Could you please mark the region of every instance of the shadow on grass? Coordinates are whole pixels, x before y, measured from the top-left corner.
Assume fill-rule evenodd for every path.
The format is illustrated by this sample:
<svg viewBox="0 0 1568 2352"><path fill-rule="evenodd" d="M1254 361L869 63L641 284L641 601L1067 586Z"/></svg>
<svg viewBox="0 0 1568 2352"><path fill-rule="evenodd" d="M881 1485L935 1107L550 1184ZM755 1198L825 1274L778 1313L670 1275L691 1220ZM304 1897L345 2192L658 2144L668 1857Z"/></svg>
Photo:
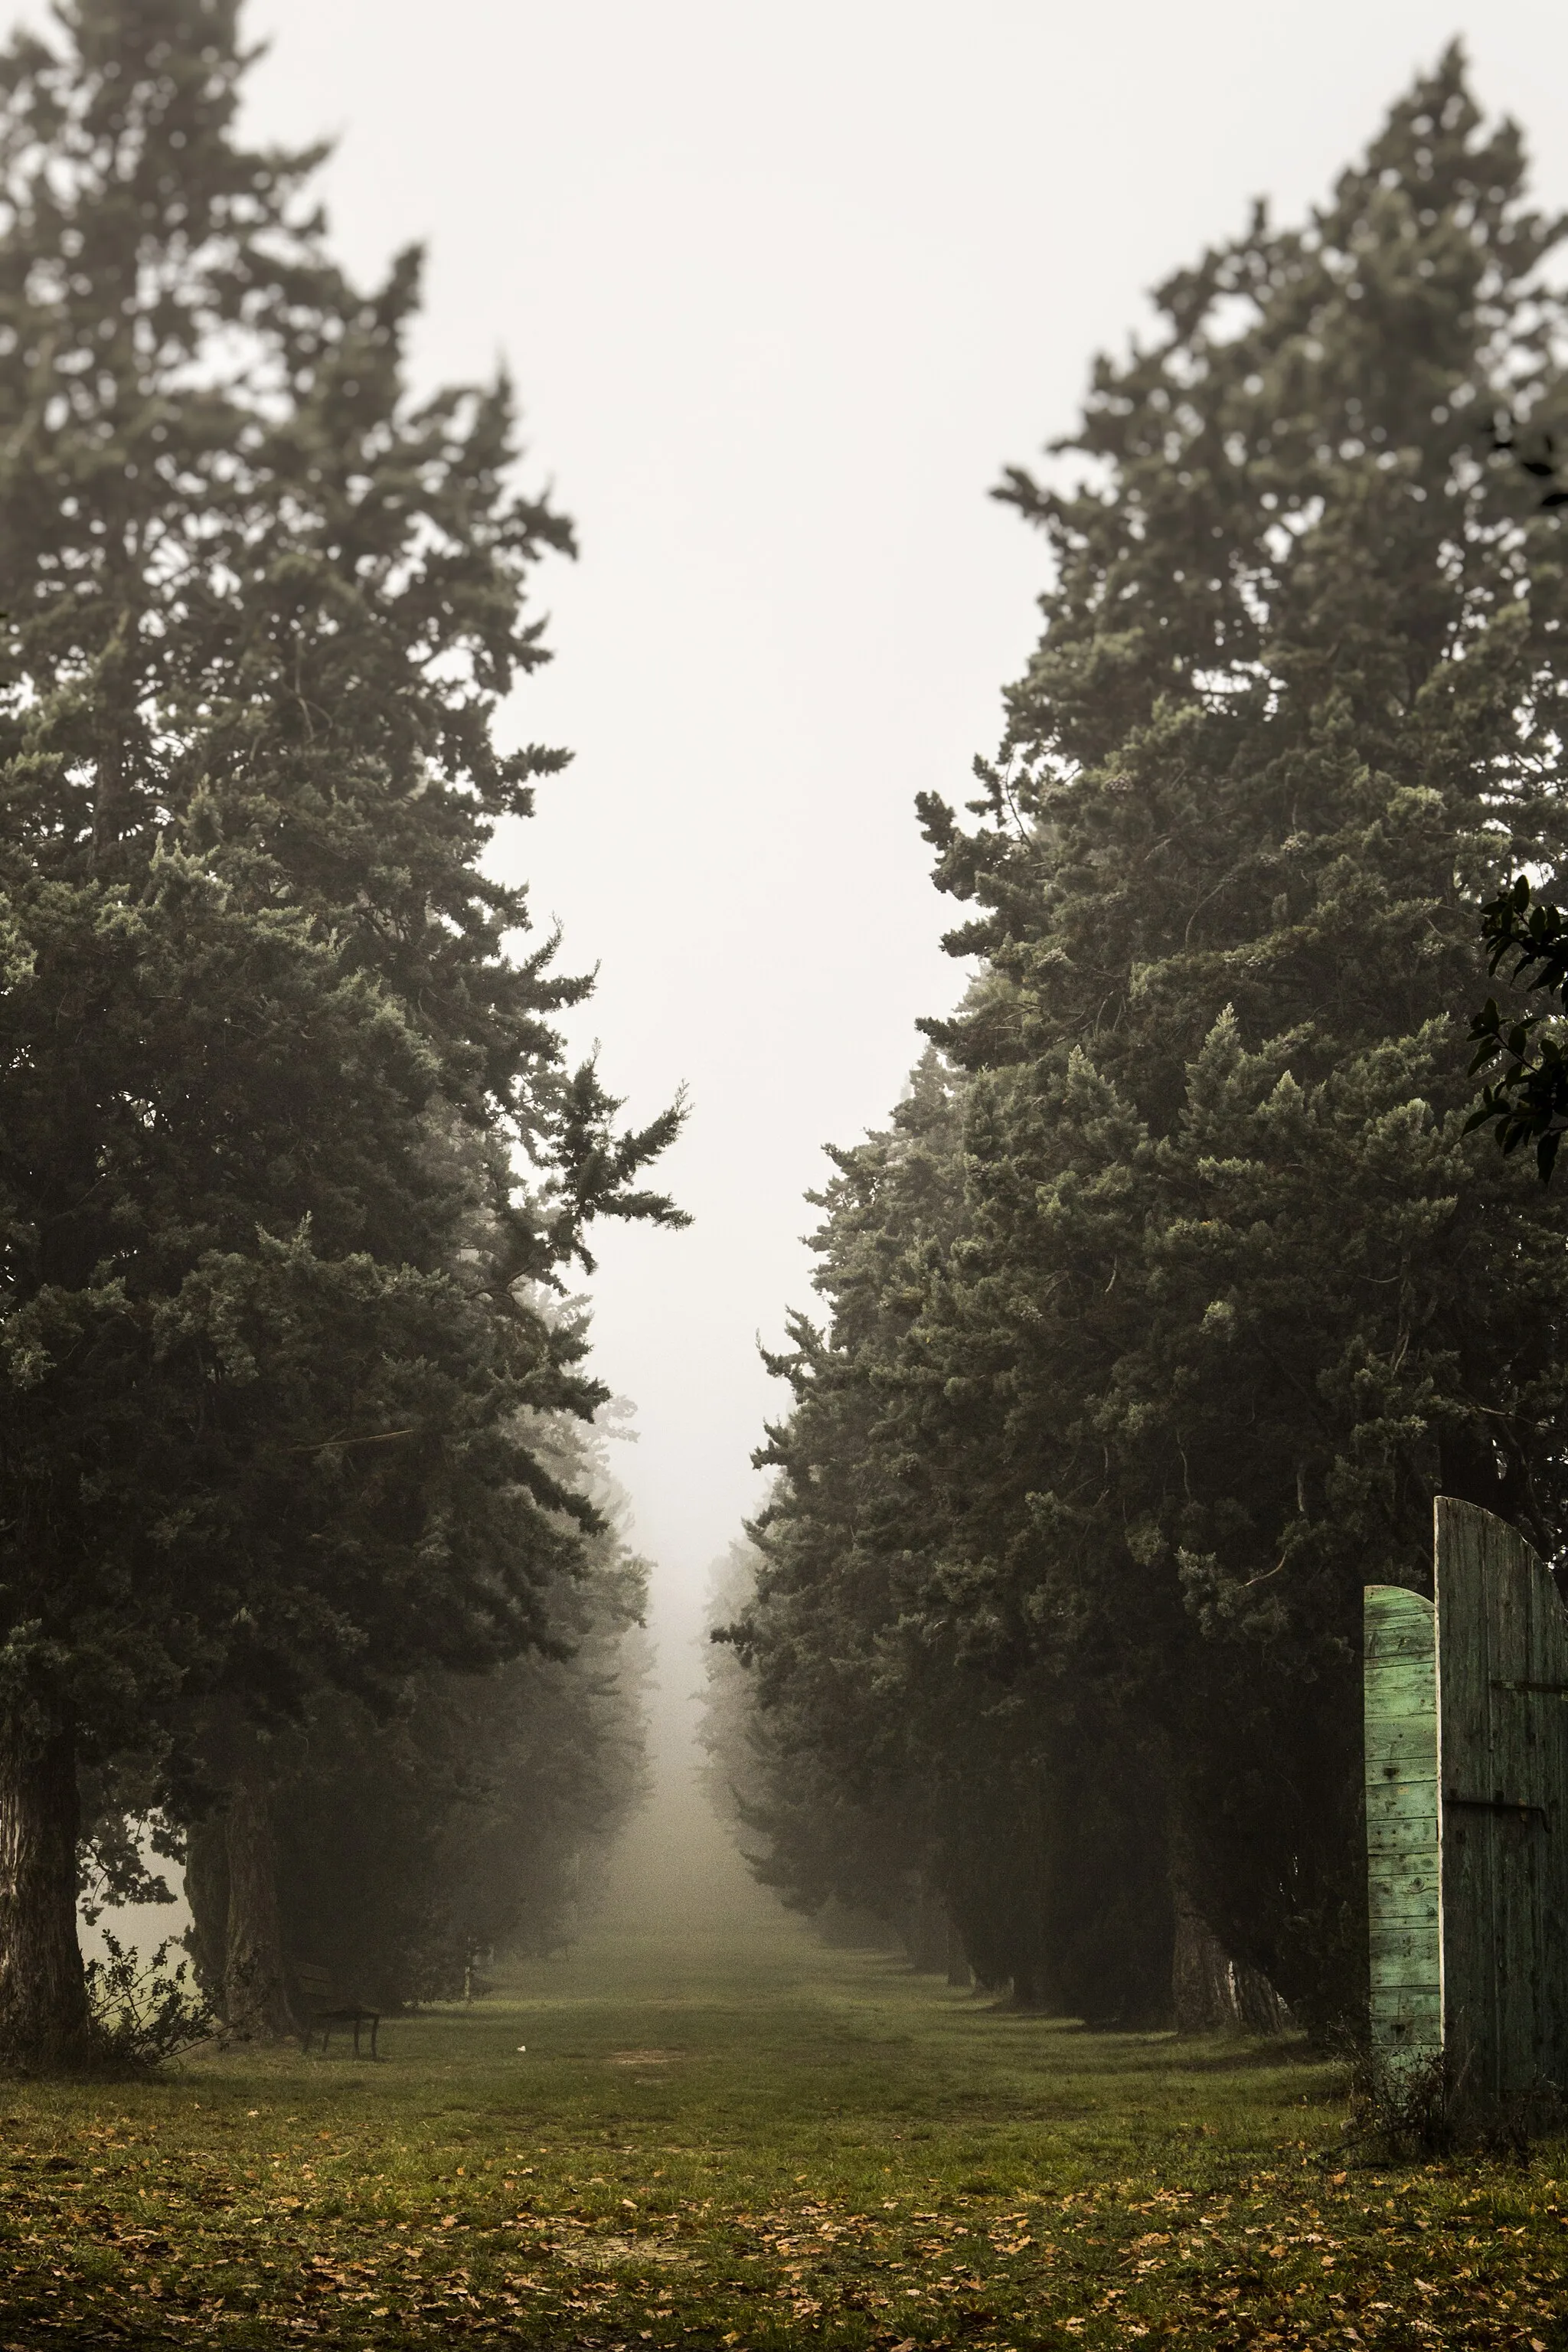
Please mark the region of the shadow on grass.
<svg viewBox="0 0 1568 2352"><path fill-rule="evenodd" d="M1234 2046L1216 2046L1210 2041L1185 2042L1173 2037L1170 2048L1169 2063L1179 2072L1200 2074L1242 2074L1294 2067L1317 2068L1333 2063L1331 2055L1304 2035L1289 2035L1264 2041L1239 2042Z"/></svg>

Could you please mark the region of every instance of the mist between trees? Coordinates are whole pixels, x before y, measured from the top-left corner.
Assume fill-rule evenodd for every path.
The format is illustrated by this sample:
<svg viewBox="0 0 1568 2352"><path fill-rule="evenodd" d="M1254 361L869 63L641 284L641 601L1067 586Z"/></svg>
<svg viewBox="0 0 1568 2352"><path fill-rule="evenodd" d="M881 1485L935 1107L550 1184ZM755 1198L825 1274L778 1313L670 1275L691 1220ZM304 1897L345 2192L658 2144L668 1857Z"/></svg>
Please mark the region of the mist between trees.
<svg viewBox="0 0 1568 2352"><path fill-rule="evenodd" d="M817 1239L825 1319L792 1321L767 1505L726 1569L707 1729L710 1781L761 1880L824 1921L899 1927L921 1959L1096 2021L1328 2025L1364 2008L1359 1643L1364 1583L1427 1584L1436 1492L1494 1508L1557 1559L1566 1486L1565 1198L1474 1131L1466 1021L1480 988L1479 908L1521 870L1549 890L1564 865L1563 513L1542 509L1512 449L1568 424L1559 227L1531 211L1518 133L1481 121L1450 52L1303 227L1250 226L1163 288L1153 340L1097 370L1078 434L998 492L1045 536L1043 634L966 813L921 811L975 980L883 1129L835 1154ZM567 754L495 748L496 705L547 656L525 594L535 564L573 547L565 517L517 489L514 403L505 377L414 402L403 378L418 255L367 291L344 278L310 193L318 156L248 152L235 129L244 57L236 0L79 0L0 58L0 521L7 639L0 694L0 2060L36 2068L93 2057L75 1906L148 1891L133 1824L188 1873L197 1969L231 2032L278 2034L300 2021L301 1965L381 2005L453 1991L484 1952L556 1946L640 1787L643 1566L626 1547L577 1282L596 1216L682 1222L646 1178L680 1110L627 1134L591 1068L568 1069L556 1021L588 989L528 933L527 898L480 870L492 831Z"/></svg>
<svg viewBox="0 0 1568 2352"><path fill-rule="evenodd" d="M871 1911L938 1958L945 1921L983 1982L1093 2020L1328 2023L1365 2015L1360 1647L1363 1585L1429 1587L1436 1493L1486 1506L1562 1560L1568 1406L1566 1202L1468 1125L1480 908L1521 868L1551 896L1568 843L1562 766L1568 639L1562 519L1500 442L1561 435L1567 412L1561 226L1531 211L1519 132L1480 120L1456 49L1397 104L1368 152L1300 226L1251 223L1161 288L1153 336L1095 370L1080 425L1041 476L1010 469L997 493L1045 538L1043 632L966 813L923 805L938 884L967 910L949 943L977 972L883 1129L835 1154L816 1241L822 1319L797 1315L774 1365L792 1400L761 1452L772 1495L731 1566L709 1719L713 1764L761 1875L806 1912Z"/></svg>
<svg viewBox="0 0 1568 2352"><path fill-rule="evenodd" d="M412 252L367 292L336 268L309 188L319 156L247 152L234 129L243 60L236 0L82 0L0 58L0 491L8 633L0 719L4 992L0 996L0 1150L5 1443L0 1465L0 2057L31 2066L89 2057L93 2042L74 1916L83 1835L100 1894L136 1889L125 1809L153 1815L166 1850L190 1843L198 1958L235 2031L278 2031L293 2021L292 1963L356 1960L351 1999L448 1989L477 1944L561 1934L573 1869L623 1814L637 1782L637 1666L623 1651L643 1590L586 1423L605 1403L569 1283L596 1215L681 1221L638 1177L676 1130L678 1111L626 1135L590 1067L568 1070L553 1018L588 987L556 970L552 939L513 959L527 900L480 872L490 833L566 755L494 747L496 703L545 656L524 592L540 558L572 549L566 518L514 488L514 404L505 378L410 402L401 360L420 278Z"/></svg>

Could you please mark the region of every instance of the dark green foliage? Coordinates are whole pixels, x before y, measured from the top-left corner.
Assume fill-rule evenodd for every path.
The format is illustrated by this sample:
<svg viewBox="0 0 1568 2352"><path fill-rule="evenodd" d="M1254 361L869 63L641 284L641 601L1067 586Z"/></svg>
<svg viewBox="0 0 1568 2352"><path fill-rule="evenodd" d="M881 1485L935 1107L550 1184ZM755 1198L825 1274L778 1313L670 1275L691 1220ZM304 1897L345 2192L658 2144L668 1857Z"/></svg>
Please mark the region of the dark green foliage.
<svg viewBox="0 0 1568 2352"><path fill-rule="evenodd" d="M755 1672L754 1711L715 1727L763 1876L813 1911L833 1897L898 1918L912 1877L940 1895L983 1982L1011 1983L1018 1999L1104 2018L1145 2017L1162 2008L1172 1937L1160 1793L1151 1781L1149 1742L1031 1644L1032 1599L1005 1593L992 1567L944 1549L951 1498L932 1496L918 1450L931 1437L921 1401L931 1383L915 1353L931 1285L963 1243L962 1092L929 1055L889 1131L836 1157L838 1172L825 1196L818 1286L835 1310L830 1337L795 1318L795 1352L775 1363L793 1386L796 1408L765 1450L781 1476L758 1528L753 1591L737 1596L728 1639Z"/></svg>
<svg viewBox="0 0 1568 2352"><path fill-rule="evenodd" d="M590 1072L565 1083L550 1015L588 986L551 973L552 941L520 964L500 950L527 923L526 897L479 870L497 818L529 813L531 778L561 768L567 755L536 747L502 756L490 735L497 699L547 656L522 603L526 573L543 551L571 550L566 520L508 487L516 434L507 380L409 402L402 351L418 299L418 255L400 256L383 289L363 293L332 263L306 185L321 153L250 152L233 138L241 57L235 0L86 0L61 15L68 38L58 53L22 35L4 60L0 157L7 232L0 242L0 413L5 425L0 500L15 680L6 730L8 830L41 877L141 887L155 854L184 849L257 909L299 909L335 942L344 972L367 971L415 1018L447 1095L471 1120L514 1134L572 1180L515 1224L515 1247L544 1272L597 1207L645 1213L659 1204L625 1194L648 1147L611 1140Z"/></svg>
<svg viewBox="0 0 1568 2352"><path fill-rule="evenodd" d="M342 278L302 190L317 158L247 152L232 135L241 57L231 0L84 1L58 52L19 35L6 58L0 154L10 213L0 251L0 401L13 676L0 740L8 779L0 858L6 908L4 1200L10 1273L4 1336L14 1398L7 1465L24 1577L59 1595L75 1657L111 1651L127 1718L195 1667L275 1695L365 1658L479 1663L538 1636L538 1591L571 1558L558 1486L521 1438L520 1408L592 1407L576 1328L548 1325L515 1286L552 1274L596 1209L669 1214L627 1184L669 1127L617 1144L589 1073L566 1080L549 1015L583 989L500 952L527 908L479 867L496 817L528 808L528 780L559 754L499 755L489 732L496 698L543 655L521 604L524 573L543 548L570 545L564 520L506 488L512 427L505 383L408 405L400 354L418 282L411 256L369 297ZM98 1685L76 1703L110 1744L125 1728ZM522 1145L539 1179L520 1188L510 1148Z"/></svg>
<svg viewBox="0 0 1568 2352"><path fill-rule="evenodd" d="M1359 1632L1363 1582L1426 1580L1436 1491L1484 1504L1553 1552L1568 1508L1562 1208L1466 1131L1472 1099L1457 1010L1473 1000L1478 909L1520 866L1557 873L1568 834L1560 769L1568 658L1562 523L1494 441L1500 412L1550 424L1563 404L1552 352L1564 311L1542 268L1560 233L1528 208L1518 134L1480 123L1454 52L1415 87L1305 229L1251 226L1160 289L1151 342L1098 368L1083 423L1047 482L1015 470L1001 493L1046 535L1052 567L1042 634L966 831L940 803L923 807L942 885L976 909L952 946L983 961L961 1013L931 1027L951 1066L939 1181L917 1185L935 1076L922 1077L892 1133L841 1157L822 1240L829 1333L801 1336L757 1601L741 1629L763 1709L795 1706L856 1792L879 1770L921 1808L968 1791L977 1829L954 1845L968 1865L999 1842L988 1917L1032 1904L1059 1989L1083 1920L1148 1975L1170 1925L1155 1887L1170 1870L1228 1948L1314 2018L1361 1999Z"/></svg>
<svg viewBox="0 0 1568 2352"><path fill-rule="evenodd" d="M1491 998L1473 1018L1469 1035L1477 1049L1469 1068L1472 1075L1506 1056L1503 1073L1483 1088L1481 1104L1468 1122L1470 1129L1492 1128L1505 1155L1527 1142L1533 1144L1542 1181L1549 1181L1568 1118L1568 1066L1555 1026L1559 1014L1527 1013L1509 1019ZM1528 877L1519 876L1482 910L1482 934L1492 975L1512 958L1509 977L1515 987L1557 996L1560 1013L1568 1009L1568 926L1559 908L1532 898Z"/></svg>
<svg viewBox="0 0 1568 2352"><path fill-rule="evenodd" d="M526 898L480 870L495 826L564 755L495 748L497 700L545 656L523 590L537 558L571 546L565 520L509 487L516 437L506 381L409 401L402 352L419 284L414 254L366 294L332 262L305 185L319 157L247 151L234 135L242 58L235 0L78 0L47 41L21 32L0 58L0 556L10 649L0 708L0 1367L5 1382L0 1699L26 1749L66 1740L95 1758L162 1742L176 1790L200 1694L228 1691L262 1717L294 1711L323 1682L376 1692L419 1664L478 1669L540 1643L593 1512L530 1444L528 1416L594 1409L580 1328L538 1310L599 1213L679 1220L636 1181L677 1119L622 1137L592 1069L566 1072L552 1017L588 985L552 973L552 940L516 961L503 949L527 924ZM5 1951L0 1948L0 2044L13 2033Z"/></svg>
<svg viewBox="0 0 1568 2352"><path fill-rule="evenodd" d="M1561 445L1557 435L1549 430L1520 433L1510 417L1494 426L1494 446L1499 451L1507 452L1528 478L1542 511L1549 511L1568 506L1568 489L1563 484Z"/></svg>
<svg viewBox="0 0 1568 2352"><path fill-rule="evenodd" d="M171 1942L160 1944L148 1959L122 1946L110 1930L102 1930L103 1957L88 1962L85 1974L96 2061L105 2070L147 2072L210 2037L218 2023L215 2013L192 1981L189 1960L170 1961Z"/></svg>
<svg viewBox="0 0 1568 2352"><path fill-rule="evenodd" d="M621 1687L615 1652L600 1640L575 1664L526 1657L480 1675L418 1677L394 1724L378 1724L353 1700L328 1696L314 1714L300 1769L279 1784L274 1805L283 1931L289 1953L329 1969L335 1983L385 2007L461 1993L468 1966L498 1951L551 1952L573 1942L598 1859L637 1791L640 1740L633 1692Z"/></svg>
<svg viewBox="0 0 1568 2352"><path fill-rule="evenodd" d="M643 1789L643 1730L636 1636L645 1598L646 1570L613 1529L623 1507L597 1454L563 1428L544 1444L575 1486L593 1492L607 1523L588 1543L583 1571L554 1595L551 1655L522 1656L482 1675L421 1674L409 1678L395 1714L379 1720L350 1696L323 1694L304 1732L279 1742L283 1762L272 1802L285 1950L328 1971L337 1986L384 2007L461 1993L469 1964L501 1951L547 1952L571 1942L594 1892L597 1864Z"/></svg>
<svg viewBox="0 0 1568 2352"><path fill-rule="evenodd" d="M32 689L15 722L34 841L47 837L66 871L133 875L171 824L257 896L324 913L454 1047L472 1091L515 1097L519 1058L552 1066L556 1044L540 1017L572 992L496 953L501 933L522 923L522 900L480 877L477 859L496 814L527 812L529 778L563 763L559 752L496 753L489 728L496 698L544 655L519 604L523 573L543 549L571 546L564 519L506 488L513 433L507 385L456 390L411 408L402 381L402 348L418 295L418 257L401 256L384 288L363 294L331 262L305 186L320 155L247 152L233 138L241 58L234 0L87 0L62 12L69 39L56 54L20 36L6 59L2 161L10 215L0 265L5 352L6 571L18 675Z"/></svg>
<svg viewBox="0 0 1568 2352"><path fill-rule="evenodd" d="M535 1632L539 1590L572 1556L554 1522L561 1493L515 1431L520 1407L571 1400L580 1336L554 1341L536 1311L507 1302L467 1159L431 1120L428 1056L395 1006L286 916L252 917L187 860L163 858L143 895L12 892L16 968L0 1003L9 1115L0 1164L9 1237L10 1294L0 1336L8 1378L5 1482L11 1499L12 1675L33 1670L90 1725L95 1748L112 1750L189 1682L230 1679L281 1703L321 1673L362 1674L364 1630L376 1626L383 1665L437 1654L477 1661Z"/></svg>
<svg viewBox="0 0 1568 2352"><path fill-rule="evenodd" d="M87 1926L96 1925L107 1908L174 1902L174 1896L161 1864L178 1864L184 1857L185 1841L175 1826L155 1810L156 1773L145 1759L120 1758L110 1769L79 1767L78 1779L81 1802L81 1832L79 1846L79 1914Z"/></svg>

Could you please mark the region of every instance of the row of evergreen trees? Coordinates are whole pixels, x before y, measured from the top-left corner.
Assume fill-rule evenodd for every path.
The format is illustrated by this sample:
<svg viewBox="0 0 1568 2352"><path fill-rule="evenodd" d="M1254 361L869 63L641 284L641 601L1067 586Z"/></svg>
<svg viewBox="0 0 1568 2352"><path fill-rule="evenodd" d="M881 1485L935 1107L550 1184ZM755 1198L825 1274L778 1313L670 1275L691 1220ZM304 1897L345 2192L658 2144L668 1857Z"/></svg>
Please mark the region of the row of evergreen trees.
<svg viewBox="0 0 1568 2352"><path fill-rule="evenodd" d="M1359 1644L1365 1582L1429 1588L1432 1497L1445 1491L1501 1513L1556 1559L1568 1501L1565 1201L1473 1133L1465 1019L1481 990L1479 909L1510 872L1564 872L1568 599L1562 523L1500 443L1562 425L1568 310L1551 264L1564 231L1530 208L1518 132L1480 121L1456 51L1399 102L1368 152L1300 228L1251 223L1158 291L1158 332L1123 361L1099 362L1081 424L1043 479L1014 470L1000 492L1047 542L1043 630L965 824L935 800L921 810L941 886L973 910L949 944L978 971L885 1130L836 1154L816 1244L826 1323L797 1318L775 1366L794 1400L760 1458L774 1469L747 1597L724 1633L748 1675L720 1734L760 1869L803 1904L898 1905L916 1880L943 1900L984 1979L1098 2019L1159 2014L1205 1929L1310 2021L1354 2011L1363 1976Z"/></svg>
<svg viewBox="0 0 1568 2352"><path fill-rule="evenodd" d="M464 1992L479 1962L500 1950L546 1955L570 1948L595 1894L603 1855L644 1789L641 1623L647 1571L624 1541L625 1498L609 1474L599 1433L560 1421L533 1433L557 1475L594 1501L604 1524L584 1541L580 1573L555 1590L550 1642L479 1675L434 1667L406 1677L389 1712L342 1688L318 1691L289 1722L272 1724L257 1757L267 1802L260 1825L232 1802L197 1817L184 1838L198 1980L229 2020L257 2021L258 1989L272 1989L274 2026L308 2016L311 1997L294 1971L300 1960L325 1970L340 1996L390 2008ZM244 1900L247 1870L254 1871L258 1830L268 1847L267 1889L276 1901L260 1920Z"/></svg>
<svg viewBox="0 0 1568 2352"><path fill-rule="evenodd" d="M262 2022L285 2022L275 1779L293 1779L286 1835L329 1854L325 1784L300 1797L301 1742L327 1743L330 1776L395 1780L389 1743L433 1740L442 1770L510 1788L498 1763L534 1690L514 1667L468 1715L484 1757L429 1727L456 1705L442 1679L593 1647L598 1681L637 1596L563 1431L599 1409L581 1318L554 1307L594 1216L676 1217L637 1178L673 1133L674 1113L627 1137L589 1068L568 1069L555 1020L588 985L554 971L552 940L514 957L527 900L485 870L486 847L564 754L497 747L498 703L545 655L524 592L540 558L572 549L570 524L548 501L516 495L514 403L506 379L412 400L404 359L419 289L416 253L365 292L332 260L309 184L320 156L255 150L238 137L239 0L67 0L48 35L16 34L0 61L0 2057L36 2064L79 2051L88 2030L74 1912L86 1785L109 1807L131 1785L177 1827L226 1817L227 1969ZM594 1745L592 1709L577 1710L579 1761Z"/></svg>

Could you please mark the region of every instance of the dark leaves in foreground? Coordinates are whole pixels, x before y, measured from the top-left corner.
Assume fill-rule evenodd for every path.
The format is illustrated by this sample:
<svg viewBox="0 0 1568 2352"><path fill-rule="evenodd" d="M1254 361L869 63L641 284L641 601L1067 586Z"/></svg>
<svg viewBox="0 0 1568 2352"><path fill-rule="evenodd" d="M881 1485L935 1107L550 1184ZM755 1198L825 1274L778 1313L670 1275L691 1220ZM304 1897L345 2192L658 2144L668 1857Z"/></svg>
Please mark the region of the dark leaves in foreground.
<svg viewBox="0 0 1568 2352"><path fill-rule="evenodd" d="M1559 1024L1568 1006L1568 919L1555 904L1532 898L1529 880L1521 874L1483 908L1482 935L1489 950L1489 971L1493 976L1512 957L1511 983L1557 998L1558 1011L1526 1013L1511 1020L1491 997L1473 1018L1468 1037L1477 1048L1470 1067L1473 1075L1502 1058L1506 1066L1483 1090L1480 1105L1467 1122L1467 1131L1491 1126L1505 1154L1532 1143L1542 1182L1550 1181L1563 1131L1568 1130L1568 1061Z"/></svg>
<svg viewBox="0 0 1568 2352"><path fill-rule="evenodd" d="M1493 447L1500 454L1510 456L1533 485L1540 486L1537 505L1540 511L1551 511L1568 506L1568 489L1562 479L1563 467L1556 436L1547 431L1539 436L1532 449L1520 440L1511 422L1493 427Z"/></svg>

